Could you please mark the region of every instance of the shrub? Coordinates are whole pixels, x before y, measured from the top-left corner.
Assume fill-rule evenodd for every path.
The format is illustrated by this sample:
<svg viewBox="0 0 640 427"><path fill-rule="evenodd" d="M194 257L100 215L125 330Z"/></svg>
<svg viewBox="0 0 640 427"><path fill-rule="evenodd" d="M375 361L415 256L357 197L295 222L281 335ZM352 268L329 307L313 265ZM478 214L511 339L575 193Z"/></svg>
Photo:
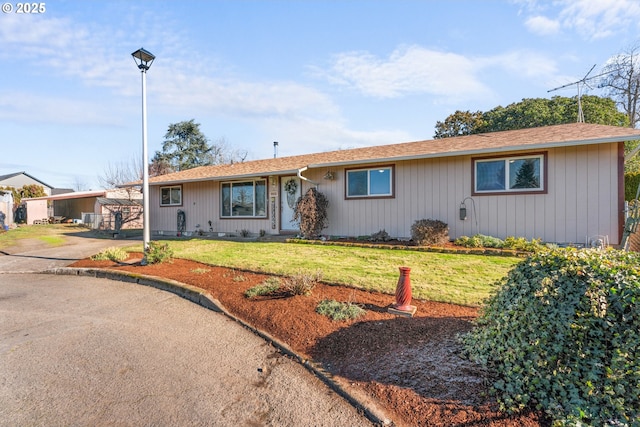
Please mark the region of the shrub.
<svg viewBox="0 0 640 427"><path fill-rule="evenodd" d="M544 244L543 246L540 239L533 239L529 241L523 237L518 237L508 236L504 241L503 248L530 252L534 252L544 248Z"/></svg>
<svg viewBox="0 0 640 427"><path fill-rule="evenodd" d="M248 298L253 298L259 296L268 295L276 293L280 289L281 285L279 278L274 277L270 277L261 283L245 291L244 295Z"/></svg>
<svg viewBox="0 0 640 427"><path fill-rule="evenodd" d="M155 241L151 241L147 250L146 259L149 264L160 263L171 260L174 254L172 249L169 247L168 243L160 243Z"/></svg>
<svg viewBox="0 0 640 427"><path fill-rule="evenodd" d="M340 302L333 300L324 299L317 304L316 310L319 314L324 315L335 321L343 321L357 318L365 314L365 310L356 304Z"/></svg>
<svg viewBox="0 0 640 427"><path fill-rule="evenodd" d="M322 272L318 270L315 274L311 274L300 272L284 279L281 288L284 292L290 295L311 295L313 289L317 283L321 281L322 277Z"/></svg>
<svg viewBox="0 0 640 427"><path fill-rule="evenodd" d="M448 225L442 221L430 219L422 219L414 222L411 228L411 235L414 242L419 245L437 245L446 243L449 241L448 230Z"/></svg>
<svg viewBox="0 0 640 427"><path fill-rule="evenodd" d="M529 252L534 252L545 247L546 246L542 244L540 239L532 239L530 241L523 237L516 237L510 236L503 240L496 237L488 236L480 234L477 234L471 237L462 236L455 240L456 245L472 248L500 248L517 250Z"/></svg>
<svg viewBox="0 0 640 427"><path fill-rule="evenodd" d="M392 239L390 237L389 235L386 231L386 230L382 229L376 233L372 234L369 238L370 241L377 242L381 242L379 241L386 242Z"/></svg>
<svg viewBox="0 0 640 427"><path fill-rule="evenodd" d="M240 230L240 236L244 238L246 238L250 236L250 231L247 229L244 229Z"/></svg>
<svg viewBox="0 0 640 427"><path fill-rule="evenodd" d="M455 244L460 246L476 248L482 247L487 248L500 248L504 247L504 241L498 238L481 234L477 234L471 237L463 236L455 240Z"/></svg>
<svg viewBox="0 0 640 427"><path fill-rule="evenodd" d="M327 227L328 221L327 213L328 207L328 201L322 193L318 192L316 188L313 187L308 190L304 196L299 198L294 209L293 221L298 221L300 226L300 231L303 237L309 239L318 237L323 229Z"/></svg>
<svg viewBox="0 0 640 427"><path fill-rule="evenodd" d="M503 410L514 412L529 406L543 410L559 425L640 425L640 336L637 332L640 328L640 254L613 250L544 249L534 254L514 268L503 282L498 292L488 300L474 330L462 337L466 351L472 359L483 364L495 372L496 380L493 386Z"/></svg>
<svg viewBox="0 0 640 427"><path fill-rule="evenodd" d="M119 247L109 247L94 255L89 258L96 261L107 260L118 262L127 259L128 253L123 249Z"/></svg>

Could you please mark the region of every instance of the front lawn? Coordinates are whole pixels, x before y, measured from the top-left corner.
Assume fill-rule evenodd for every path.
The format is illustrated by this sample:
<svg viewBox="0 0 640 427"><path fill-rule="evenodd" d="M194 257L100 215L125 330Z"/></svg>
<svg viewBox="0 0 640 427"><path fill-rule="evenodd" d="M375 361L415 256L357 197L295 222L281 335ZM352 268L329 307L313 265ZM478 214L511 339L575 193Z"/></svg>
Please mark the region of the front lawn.
<svg viewBox="0 0 640 427"><path fill-rule="evenodd" d="M391 294L395 293L401 265L410 268L413 298L467 305L479 305L495 288L494 283L505 276L522 258L495 256L437 253L369 248L265 242L240 242L192 239L192 240L167 240L177 257L225 267L289 276L302 271L309 272L322 271L323 282L346 285L366 290Z"/></svg>

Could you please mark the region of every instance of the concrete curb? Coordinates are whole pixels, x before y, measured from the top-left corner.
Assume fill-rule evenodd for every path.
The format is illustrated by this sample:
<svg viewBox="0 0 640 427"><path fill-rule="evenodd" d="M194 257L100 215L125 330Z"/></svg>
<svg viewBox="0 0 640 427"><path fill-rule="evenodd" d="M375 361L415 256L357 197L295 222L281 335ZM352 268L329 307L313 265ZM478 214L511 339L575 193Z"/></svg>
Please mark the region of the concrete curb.
<svg viewBox="0 0 640 427"><path fill-rule="evenodd" d="M367 396L362 392L356 389L343 380L334 376L312 360L306 359L298 354L285 343L280 341L266 332L261 330L230 313L222 304L209 293L202 289L169 279L108 269L60 267L39 272L45 274L83 276L102 278L138 284L170 292L205 308L221 313L237 322L257 335L269 342L281 352L294 359L362 413L373 423L380 426L394 426L393 421Z"/></svg>

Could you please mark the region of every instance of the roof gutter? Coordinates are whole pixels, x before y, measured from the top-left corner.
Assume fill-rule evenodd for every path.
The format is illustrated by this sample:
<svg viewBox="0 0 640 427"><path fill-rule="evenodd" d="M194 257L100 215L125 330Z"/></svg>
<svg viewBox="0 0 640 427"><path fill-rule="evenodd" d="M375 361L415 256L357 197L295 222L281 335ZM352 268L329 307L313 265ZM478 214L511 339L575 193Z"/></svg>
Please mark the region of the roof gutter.
<svg viewBox="0 0 640 427"><path fill-rule="evenodd" d="M260 173L253 173L238 175L229 175L209 177L205 177L186 179L178 179L150 182L150 186L168 185L188 183L215 181L217 182L222 181L228 181L251 178L273 176L277 176L291 174L300 172L296 169L288 170ZM141 183L133 183L137 185ZM301 178L307 180L307 179L303 177Z"/></svg>
<svg viewBox="0 0 640 427"><path fill-rule="evenodd" d="M298 168L297 174L298 178L299 178L312 184L316 187L320 186L319 185L319 184L303 176L302 177L302 173L308 169L308 166L306 166L299 169Z"/></svg>
<svg viewBox="0 0 640 427"><path fill-rule="evenodd" d="M417 160L431 158L454 157L470 155L480 155L488 153L516 152L543 149L596 144L636 140L640 140L640 135L633 135L629 136L621 137L602 138L590 140L582 140L566 141L551 143L541 143L526 145L497 147L499 148L490 147L479 149L463 150L456 152L445 152L427 153L415 155L402 156L361 160L351 160L311 164L307 167L316 168L346 166L401 161ZM625 162L639 151L640 153L640 144L635 151L625 156Z"/></svg>

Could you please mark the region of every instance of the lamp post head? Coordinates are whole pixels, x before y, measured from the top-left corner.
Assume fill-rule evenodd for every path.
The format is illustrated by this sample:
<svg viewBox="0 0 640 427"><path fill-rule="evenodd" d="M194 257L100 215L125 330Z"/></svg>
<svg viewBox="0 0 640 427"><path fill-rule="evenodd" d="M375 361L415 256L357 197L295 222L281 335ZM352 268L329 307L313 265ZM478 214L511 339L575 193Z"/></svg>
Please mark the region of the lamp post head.
<svg viewBox="0 0 640 427"><path fill-rule="evenodd" d="M134 60L139 69L145 71L149 69L151 65L155 58L153 54L146 50L142 48L132 53Z"/></svg>

